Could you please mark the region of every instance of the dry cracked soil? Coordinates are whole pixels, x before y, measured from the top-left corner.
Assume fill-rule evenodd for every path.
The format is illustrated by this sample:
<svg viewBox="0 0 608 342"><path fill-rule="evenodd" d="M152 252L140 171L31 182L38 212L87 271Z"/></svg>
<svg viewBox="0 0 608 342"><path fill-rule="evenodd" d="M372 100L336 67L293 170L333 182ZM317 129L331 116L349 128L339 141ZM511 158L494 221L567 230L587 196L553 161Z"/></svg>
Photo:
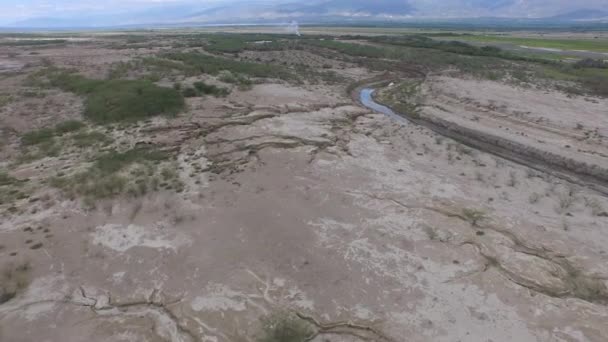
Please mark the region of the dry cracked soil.
<svg viewBox="0 0 608 342"><path fill-rule="evenodd" d="M288 83L271 79L223 97L188 98L188 110L173 119L160 118L106 132L121 144L156 146L173 154L181 192L161 188L136 197L121 196L99 200L93 208L43 182L48 174L87 166L79 151L15 163L21 154L19 137L27 131L81 116L83 99L53 88L40 97L23 95L21 87L30 68L38 68L44 57L56 66L76 68L89 77L104 75L112 63L152 53L148 48L106 51L99 42L36 49L34 56L25 48L1 48L0 53L1 90L15 99L0 109L3 147L1 163L14 178L39 182L29 196L4 205L0 225L0 258L4 291L0 307L0 340L8 342L102 342L193 342L256 341L260 317L279 310L291 310L318 331L311 341L353 342L360 341L494 341L608 341L608 213L608 198L596 191L465 146L421 126L370 111L351 98L342 85ZM437 115L507 135L516 130L519 141L589 151L579 157L606 164L606 100L579 97L571 101L558 93L531 93L509 85L442 76L429 79L424 88L429 94L425 115ZM378 75L348 63L338 69L355 82ZM574 112L590 116L581 128Z"/></svg>

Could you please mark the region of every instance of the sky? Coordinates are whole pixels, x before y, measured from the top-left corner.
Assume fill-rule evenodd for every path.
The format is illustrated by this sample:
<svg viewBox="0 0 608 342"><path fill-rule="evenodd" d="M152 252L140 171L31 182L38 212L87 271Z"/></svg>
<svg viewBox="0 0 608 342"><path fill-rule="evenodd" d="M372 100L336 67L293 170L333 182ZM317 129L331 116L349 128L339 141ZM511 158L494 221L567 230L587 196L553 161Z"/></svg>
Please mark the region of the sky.
<svg viewBox="0 0 608 342"><path fill-rule="evenodd" d="M210 7L227 4L233 4L239 1L249 3L254 1L234 0L0 0L0 26L33 18L81 18L106 16L108 18L116 17L115 21L124 20L131 14L131 19L135 21L146 13L152 18L157 10L161 15L164 8L171 8L173 14L180 11L203 10ZM410 3L421 15L432 16L466 16L499 14L505 16L536 16L551 15L579 9L604 9L608 12L608 0L393 0L397 2ZM255 0L255 2L308 4L316 0ZM369 0L372 4L375 0Z"/></svg>
<svg viewBox="0 0 608 342"><path fill-rule="evenodd" d="M199 6L203 7L216 5L219 3L228 3L231 1L225 0L117 0L0 0L0 23L7 23L35 17L64 17L81 14L93 15L100 14L123 13L132 10L143 10L156 8L169 5L182 4L190 6Z"/></svg>

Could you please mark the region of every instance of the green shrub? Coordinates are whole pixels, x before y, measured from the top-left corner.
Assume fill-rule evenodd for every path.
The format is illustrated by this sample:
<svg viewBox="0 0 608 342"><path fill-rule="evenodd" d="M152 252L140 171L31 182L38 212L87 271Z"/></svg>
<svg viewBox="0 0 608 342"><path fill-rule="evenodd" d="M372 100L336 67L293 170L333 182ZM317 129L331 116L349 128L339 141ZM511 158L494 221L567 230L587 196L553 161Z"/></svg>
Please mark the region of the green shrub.
<svg viewBox="0 0 608 342"><path fill-rule="evenodd" d="M100 144L104 145L109 143L110 139L104 134L100 132L95 131L91 132L84 132L78 133L73 136L73 141L75 145L80 148L88 147Z"/></svg>
<svg viewBox="0 0 608 342"><path fill-rule="evenodd" d="M225 88L214 86L216 85L209 85L201 81L196 81L193 85L196 90L200 93L205 94L221 97L227 96L229 94L229 90Z"/></svg>
<svg viewBox="0 0 608 342"><path fill-rule="evenodd" d="M222 70L219 74L218 79L222 82L233 84L237 84L241 89L246 89L252 86L253 82L250 79L243 75L239 74L235 74L227 70Z"/></svg>
<svg viewBox="0 0 608 342"><path fill-rule="evenodd" d="M192 87L189 87L182 90L182 94L183 96L188 98L192 97L196 97L200 95L199 94L196 89Z"/></svg>
<svg viewBox="0 0 608 342"><path fill-rule="evenodd" d="M62 70L50 70L47 74L50 85L81 95L86 96L84 116L97 123L107 123L123 121L136 121L158 115L174 116L185 107L184 100L180 92L174 89L160 87L148 81L142 80L122 80L118 79L108 80L96 80L88 79L82 76L68 73Z"/></svg>
<svg viewBox="0 0 608 342"><path fill-rule="evenodd" d="M74 195L81 195L90 198L107 198L119 195L123 192L127 183L127 179L122 176L115 174L106 175L95 171L90 171L77 174L72 177L57 177L52 179L50 183L52 186L60 188Z"/></svg>
<svg viewBox="0 0 608 342"><path fill-rule="evenodd" d="M4 171L0 171L0 186L4 186L15 185L19 184L21 182L19 180L11 176L6 172Z"/></svg>
<svg viewBox="0 0 608 342"><path fill-rule="evenodd" d="M210 40L205 48L206 50L211 52L230 53L235 53L242 52L247 47L247 42L240 37L236 36L219 36L214 37Z"/></svg>
<svg viewBox="0 0 608 342"><path fill-rule="evenodd" d="M596 75L584 78L583 78L582 82L585 87L589 89L591 93L604 97L608 97L608 77L601 75Z"/></svg>
<svg viewBox="0 0 608 342"><path fill-rule="evenodd" d="M219 73L218 78L222 82L234 84L238 83L238 80L236 76L231 72L227 70L223 70Z"/></svg>
<svg viewBox="0 0 608 342"><path fill-rule="evenodd" d="M485 220L486 216L485 212L481 210L466 208L462 210L462 214L465 219L473 226L477 226L480 221Z"/></svg>
<svg viewBox="0 0 608 342"><path fill-rule="evenodd" d="M48 77L50 86L56 87L66 91L72 92L81 95L86 95L91 93L106 81L89 79L79 75L69 73L63 70L55 70L53 69L49 71Z"/></svg>
<svg viewBox="0 0 608 342"><path fill-rule="evenodd" d="M32 39L30 40L22 40L6 41L0 42L0 46L34 46L47 45L62 44L67 42L68 41L64 39L60 39L38 40Z"/></svg>
<svg viewBox="0 0 608 342"><path fill-rule="evenodd" d="M8 104L13 100L12 96L8 95L6 95L0 94L0 109Z"/></svg>
<svg viewBox="0 0 608 342"><path fill-rule="evenodd" d="M216 75L225 70L254 77L275 78L287 80L293 79L294 75L281 67L258 63L244 62L213 56L192 52L188 53L170 53L163 56L168 59L181 62L185 65L201 73Z"/></svg>
<svg viewBox="0 0 608 342"><path fill-rule="evenodd" d="M55 134L54 129L44 128L34 131L28 132L23 135L21 139L22 144L28 146L41 144L41 143L50 141L54 138Z"/></svg>
<svg viewBox="0 0 608 342"><path fill-rule="evenodd" d="M260 335L256 340L258 342L306 342L314 334L314 330L310 324L296 316L295 314L288 312L278 312L262 318L262 331Z"/></svg>
<svg viewBox="0 0 608 342"><path fill-rule="evenodd" d="M67 120L69 121L62 122L56 125L53 129L49 128L45 128L25 133L21 138L22 144L26 146L39 145L44 143L49 144L53 142L55 136L61 135L79 130L85 126L82 122L75 120Z"/></svg>
<svg viewBox="0 0 608 342"><path fill-rule="evenodd" d="M153 172L154 168L153 163L167 160L170 156L163 152L155 150L143 148L137 148L122 152L111 151L100 156L95 159L93 164L86 171L67 177L56 177L50 180L50 184L55 187L60 188L72 196L80 195L84 197L86 202L91 202L95 199L104 198L109 198L123 194L128 190L134 195L133 189L137 189L136 193L142 193L148 189L148 178L139 174L135 174L127 175L127 169L135 164L140 164L145 166ZM136 177L135 181L130 181L131 177Z"/></svg>
<svg viewBox="0 0 608 342"><path fill-rule="evenodd" d="M0 273L0 304L3 304L11 300L26 289L30 282L30 276L31 266L28 262L16 265L11 264L4 266Z"/></svg>
<svg viewBox="0 0 608 342"><path fill-rule="evenodd" d="M387 58L396 57L393 50L381 47L351 43L347 43L331 40L308 40L306 44L338 51L339 52L347 55L359 57L378 58Z"/></svg>
<svg viewBox="0 0 608 342"><path fill-rule="evenodd" d="M601 59L595 59L587 58L579 61L573 64L573 67L578 68L591 68L604 69L608 69L608 63L605 61Z"/></svg>
<svg viewBox="0 0 608 342"><path fill-rule="evenodd" d="M160 151L142 148L136 148L124 152L112 151L105 154L97 158L94 167L103 172L104 173L114 173L135 162L150 161L161 161L169 158L168 154Z"/></svg>
<svg viewBox="0 0 608 342"><path fill-rule="evenodd" d="M85 126L85 124L80 121L74 120L69 120L64 122L60 123L55 126L55 132L57 135L61 135L79 130Z"/></svg>
<svg viewBox="0 0 608 342"><path fill-rule="evenodd" d="M184 108L184 100L180 93L173 89L159 87L151 83L144 81L118 80L111 80L104 83L96 88L88 97L86 101L85 116L95 122L104 123L123 121L136 121L158 115L174 116Z"/></svg>

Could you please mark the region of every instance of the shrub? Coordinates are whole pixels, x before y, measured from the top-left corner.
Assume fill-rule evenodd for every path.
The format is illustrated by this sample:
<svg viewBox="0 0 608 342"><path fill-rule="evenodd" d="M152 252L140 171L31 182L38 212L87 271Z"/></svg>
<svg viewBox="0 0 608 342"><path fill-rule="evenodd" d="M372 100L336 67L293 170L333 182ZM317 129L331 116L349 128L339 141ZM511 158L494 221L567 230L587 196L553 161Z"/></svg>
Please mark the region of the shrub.
<svg viewBox="0 0 608 342"><path fill-rule="evenodd" d="M85 116L96 122L103 123L122 121L136 121L158 115L174 116L185 107L184 100L180 93L174 89L160 87L145 81L117 80L111 80L104 83L98 87L87 97L85 112Z"/></svg>
<svg viewBox="0 0 608 342"><path fill-rule="evenodd" d="M218 79L223 82L227 83L236 84L238 87L238 89L244 91L252 89L253 82L247 77L241 74L234 74L228 70L224 70L220 72Z"/></svg>
<svg viewBox="0 0 608 342"><path fill-rule="evenodd" d="M594 76L587 77L582 80L582 84L588 88L593 94L598 95L604 97L608 97L608 77L600 75L592 75Z"/></svg>
<svg viewBox="0 0 608 342"><path fill-rule="evenodd" d="M55 134L54 130L48 128L44 128L39 130L28 132L23 135L21 139L22 144L28 146L40 144L44 142L48 142L52 140Z"/></svg>
<svg viewBox="0 0 608 342"><path fill-rule="evenodd" d="M30 40L22 40L6 41L0 42L0 46L38 46L45 45L62 44L67 42L67 40L63 39L58 39L38 40L32 39Z"/></svg>
<svg viewBox="0 0 608 342"><path fill-rule="evenodd" d="M277 78L287 80L295 78L292 74L281 67L258 63L244 62L213 56L192 52L188 53L170 53L163 56L168 59L181 62L188 68L191 68L201 73L216 75L224 70L228 70L234 73L238 73L254 77Z"/></svg>
<svg viewBox="0 0 608 342"><path fill-rule="evenodd" d="M236 76L231 72L227 70L223 70L219 73L218 78L222 82L234 84L238 83L238 80Z"/></svg>
<svg viewBox="0 0 608 342"><path fill-rule="evenodd" d="M67 91L86 96L84 115L95 122L102 123L125 121L135 121L158 115L174 116L185 107L184 99L178 90L160 87L148 81L142 80L93 80L77 75L67 73L61 70L52 70L48 72L49 84Z"/></svg>
<svg viewBox="0 0 608 342"><path fill-rule="evenodd" d="M608 68L608 63L603 60L599 59L595 59L587 58L577 62L572 65L576 68L599 68L604 69Z"/></svg>
<svg viewBox="0 0 608 342"><path fill-rule="evenodd" d="M0 171L0 186L8 186L13 185L17 185L21 182L19 180L11 176L6 172L4 171Z"/></svg>
<svg viewBox="0 0 608 342"><path fill-rule="evenodd" d="M310 324L302 320L293 313L285 312L278 312L262 318L262 334L255 340L258 342L303 342L308 341L310 337L314 334L314 330Z"/></svg>
<svg viewBox="0 0 608 342"><path fill-rule="evenodd" d="M194 87L199 93L212 95L221 97L225 96L229 94L229 90L225 88L218 87L214 85L209 85L201 81L198 81L193 84Z"/></svg>
<svg viewBox="0 0 608 342"><path fill-rule="evenodd" d="M70 120L60 123L55 126L55 132L57 135L61 135L79 130L85 126L81 121L73 120Z"/></svg>
<svg viewBox="0 0 608 342"><path fill-rule="evenodd" d="M486 218L485 212L475 209L470 209L466 208L462 210L462 213L463 217L472 225L477 227L478 223Z"/></svg>
<svg viewBox="0 0 608 342"><path fill-rule="evenodd" d="M199 96L199 95L195 88L191 87L189 87L184 89L183 88L182 94L183 96L188 98L192 97L196 97Z"/></svg>
<svg viewBox="0 0 608 342"><path fill-rule="evenodd" d="M135 162L146 161L159 161L168 159L168 154L160 151L142 148L135 148L137 149L132 149L125 152L111 151L97 158L94 167L103 172L104 173L114 173Z"/></svg>
<svg viewBox="0 0 608 342"><path fill-rule="evenodd" d="M29 274L31 267L28 262L17 265L7 265L0 273L0 304L7 302L14 298L17 294L25 289L29 284Z"/></svg>
<svg viewBox="0 0 608 342"><path fill-rule="evenodd" d="M21 138L22 144L28 146L44 144L52 144L55 136L61 135L79 130L86 125L82 122L75 120L70 120L57 124L53 129L49 128L45 128L25 133Z"/></svg>
<svg viewBox="0 0 608 342"><path fill-rule="evenodd" d="M529 203L532 204L538 203L542 197L540 194L536 193L532 193L529 197Z"/></svg>
<svg viewBox="0 0 608 342"><path fill-rule="evenodd" d="M124 193L127 188L131 189L137 187L139 193L143 193L144 187L147 191L148 185L144 184L149 180L143 176L128 187L130 182L126 172L120 172L135 164L139 164L146 165L150 170L154 169L152 163L163 161L169 158L169 155L163 152L155 150L142 148L137 148L122 152L111 151L96 158L93 164L85 171L69 177L56 177L51 180L50 184L65 191L72 196L79 195L84 196L86 201L91 202L95 199L102 198L110 198Z"/></svg>
<svg viewBox="0 0 608 342"><path fill-rule="evenodd" d="M84 132L78 133L73 136L74 145L81 148L93 146L97 144L102 144L104 145L110 142L110 139L104 134L100 132L95 131L91 132Z"/></svg>
<svg viewBox="0 0 608 342"><path fill-rule="evenodd" d="M1 95L0 93L0 109L11 102L13 100L11 95Z"/></svg>
<svg viewBox="0 0 608 342"><path fill-rule="evenodd" d="M557 211L560 213L564 211L569 209L574 203L576 198L572 192L563 192L558 195L558 206Z"/></svg>

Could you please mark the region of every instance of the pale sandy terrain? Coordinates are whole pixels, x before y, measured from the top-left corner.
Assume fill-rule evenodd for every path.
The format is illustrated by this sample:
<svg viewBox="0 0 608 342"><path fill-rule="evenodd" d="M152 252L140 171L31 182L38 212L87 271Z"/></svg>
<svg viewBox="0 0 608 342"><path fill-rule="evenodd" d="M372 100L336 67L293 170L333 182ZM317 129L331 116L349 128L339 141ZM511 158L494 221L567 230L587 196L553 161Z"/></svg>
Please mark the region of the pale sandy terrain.
<svg viewBox="0 0 608 342"><path fill-rule="evenodd" d="M419 126L389 119L356 104L340 85L293 85L271 80L248 91L235 91L226 98L189 98L187 112L174 119L160 119L112 133L118 144L145 142L175 151L185 189L180 193L161 189L138 198L120 198L99 202L95 209L86 209L79 199L68 199L55 189L41 186L35 196L47 195L53 200L30 203L26 198L16 203L19 213L4 212L0 220L0 267L29 262L27 289L0 306L0 341L98 342L194 342L255 341L259 317L285 307L325 322L347 321L374 329L344 329L349 334L322 334L313 341L451 341L598 341L608 340L608 199L599 193L469 148ZM424 86L430 95L423 112L538 146L599 163L606 163L606 99L567 98L560 94L520 89L495 83L437 77ZM21 99L0 109L0 121L7 134L3 164L15 176L41 180L48 172L85 163L84 156L50 157L11 168L18 155L18 134L49 121L77 117L82 109L82 99L53 89L44 99ZM103 70L110 57L83 60L92 75ZM346 64L353 81L376 75ZM23 79L23 75L0 79L2 91ZM49 48L47 57L67 62L75 61Z"/></svg>
<svg viewBox="0 0 608 342"><path fill-rule="evenodd" d="M424 84L424 91L429 95L424 110L432 115L522 142L526 144L558 153L567 153L572 157L608 168L608 116L606 111L608 100L578 96L570 96L561 92L527 88L520 88L489 81L466 80L447 77L437 77Z"/></svg>

